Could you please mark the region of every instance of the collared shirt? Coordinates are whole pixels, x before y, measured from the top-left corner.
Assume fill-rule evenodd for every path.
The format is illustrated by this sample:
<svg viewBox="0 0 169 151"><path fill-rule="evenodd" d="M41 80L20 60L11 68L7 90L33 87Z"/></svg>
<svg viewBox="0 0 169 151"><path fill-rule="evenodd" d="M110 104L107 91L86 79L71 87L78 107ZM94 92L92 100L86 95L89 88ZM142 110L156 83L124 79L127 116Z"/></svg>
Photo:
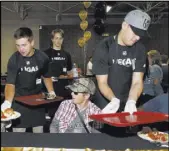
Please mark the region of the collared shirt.
<svg viewBox="0 0 169 151"><path fill-rule="evenodd" d="M59 107L59 108L55 114L55 115L50 126L50 132L53 133L76 133L74 132L81 133L86 132L84 127L79 118L76 109L75 111L75 106L73 102L73 100L67 100L63 101ZM92 121L88 116L92 114L97 114L101 112L101 109L100 109L94 104L89 100L87 108L83 110L80 110L80 113L83 118L85 123L87 127L87 128L91 130L91 128L88 123L91 121Z"/></svg>

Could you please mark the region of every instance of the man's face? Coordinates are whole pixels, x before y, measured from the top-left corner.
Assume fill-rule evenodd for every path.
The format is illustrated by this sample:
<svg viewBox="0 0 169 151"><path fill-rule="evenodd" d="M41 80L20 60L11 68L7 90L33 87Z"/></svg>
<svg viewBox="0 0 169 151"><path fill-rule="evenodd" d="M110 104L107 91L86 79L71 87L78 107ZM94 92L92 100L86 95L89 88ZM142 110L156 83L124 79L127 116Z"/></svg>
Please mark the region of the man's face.
<svg viewBox="0 0 169 151"><path fill-rule="evenodd" d="M84 103L86 100L86 94L82 93L80 93L72 92L71 95L72 95L72 99L74 103L79 105Z"/></svg>
<svg viewBox="0 0 169 151"><path fill-rule="evenodd" d="M16 39L15 43L16 41L16 47L19 52L22 56L28 57L32 51L33 50L34 42L33 40L29 41L28 38L19 38L21 39Z"/></svg>
<svg viewBox="0 0 169 151"><path fill-rule="evenodd" d="M60 33L55 33L55 34L52 40L53 45L55 45L55 47L59 47L60 48L61 47L63 42L63 38Z"/></svg>
<svg viewBox="0 0 169 151"><path fill-rule="evenodd" d="M140 40L140 37L133 32L129 24L125 23L123 23L122 27L123 33L123 37L122 42L123 40L124 45L128 46L132 46L133 45L138 41Z"/></svg>

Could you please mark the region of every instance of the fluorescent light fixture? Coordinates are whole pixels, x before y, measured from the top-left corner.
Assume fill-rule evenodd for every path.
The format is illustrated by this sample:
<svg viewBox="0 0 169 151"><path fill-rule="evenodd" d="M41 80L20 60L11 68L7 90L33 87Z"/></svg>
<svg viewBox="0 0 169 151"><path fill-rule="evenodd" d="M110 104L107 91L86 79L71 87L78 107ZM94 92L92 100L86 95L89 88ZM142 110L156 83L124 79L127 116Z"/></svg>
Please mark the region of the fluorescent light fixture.
<svg viewBox="0 0 169 151"><path fill-rule="evenodd" d="M110 11L112 7L108 5L106 7L106 12L109 12Z"/></svg>

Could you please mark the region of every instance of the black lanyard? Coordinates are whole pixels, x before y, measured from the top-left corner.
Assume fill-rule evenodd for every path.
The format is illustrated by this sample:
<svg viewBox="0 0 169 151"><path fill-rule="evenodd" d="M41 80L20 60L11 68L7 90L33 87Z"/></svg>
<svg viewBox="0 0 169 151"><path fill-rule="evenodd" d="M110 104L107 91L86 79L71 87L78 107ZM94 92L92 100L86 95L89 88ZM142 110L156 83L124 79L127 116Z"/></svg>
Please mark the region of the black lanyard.
<svg viewBox="0 0 169 151"><path fill-rule="evenodd" d="M80 119L80 120L84 127L87 133L91 133L90 132L87 127L82 116L81 115L78 108L77 107L76 103L75 105L75 109Z"/></svg>

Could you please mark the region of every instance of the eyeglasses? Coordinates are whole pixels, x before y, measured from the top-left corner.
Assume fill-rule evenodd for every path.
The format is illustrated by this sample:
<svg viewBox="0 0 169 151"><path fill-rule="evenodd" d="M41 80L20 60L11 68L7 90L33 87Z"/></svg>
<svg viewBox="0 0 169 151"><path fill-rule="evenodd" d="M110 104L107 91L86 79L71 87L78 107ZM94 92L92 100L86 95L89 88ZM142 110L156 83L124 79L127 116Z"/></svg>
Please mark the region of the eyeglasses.
<svg viewBox="0 0 169 151"><path fill-rule="evenodd" d="M86 92L77 92L71 91L76 95L78 95L80 93L88 93Z"/></svg>

